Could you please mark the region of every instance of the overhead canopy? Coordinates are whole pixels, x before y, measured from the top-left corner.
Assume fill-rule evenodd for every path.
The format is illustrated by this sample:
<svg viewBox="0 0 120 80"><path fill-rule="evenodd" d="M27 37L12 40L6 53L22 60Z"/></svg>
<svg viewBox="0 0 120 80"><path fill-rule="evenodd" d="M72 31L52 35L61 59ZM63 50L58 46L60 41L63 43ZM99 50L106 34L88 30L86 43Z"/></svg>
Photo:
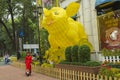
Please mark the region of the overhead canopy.
<svg viewBox="0 0 120 80"><path fill-rule="evenodd" d="M120 9L120 0L96 0L95 7L97 11L97 15L101 15L109 12L114 11L118 9Z"/></svg>
<svg viewBox="0 0 120 80"><path fill-rule="evenodd" d="M103 4L111 2L120 1L120 0L96 0L95 7L100 5Z"/></svg>

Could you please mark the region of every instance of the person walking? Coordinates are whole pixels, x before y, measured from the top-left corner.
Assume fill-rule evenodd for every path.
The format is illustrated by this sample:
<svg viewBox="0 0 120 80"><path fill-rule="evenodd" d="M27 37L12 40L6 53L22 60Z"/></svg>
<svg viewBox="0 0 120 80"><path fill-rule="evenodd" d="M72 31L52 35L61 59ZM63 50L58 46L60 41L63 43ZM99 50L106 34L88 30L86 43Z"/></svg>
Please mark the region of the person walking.
<svg viewBox="0 0 120 80"><path fill-rule="evenodd" d="M9 59L9 55L7 53L4 55L4 60L6 65L9 61L8 57Z"/></svg>
<svg viewBox="0 0 120 80"><path fill-rule="evenodd" d="M27 52L26 55L25 59L26 69L26 74L27 76L31 75L31 69L32 57L30 52Z"/></svg>

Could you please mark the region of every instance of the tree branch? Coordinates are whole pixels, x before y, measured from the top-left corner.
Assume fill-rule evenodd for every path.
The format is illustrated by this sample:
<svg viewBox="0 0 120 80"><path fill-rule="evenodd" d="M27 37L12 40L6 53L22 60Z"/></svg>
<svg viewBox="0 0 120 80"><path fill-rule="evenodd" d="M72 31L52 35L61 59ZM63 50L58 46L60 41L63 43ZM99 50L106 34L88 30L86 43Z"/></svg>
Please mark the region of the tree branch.
<svg viewBox="0 0 120 80"><path fill-rule="evenodd" d="M7 27L4 22L3 22L1 18L0 17L0 22L4 27L7 33L7 34L11 41L13 41L12 36L11 36L9 31Z"/></svg>

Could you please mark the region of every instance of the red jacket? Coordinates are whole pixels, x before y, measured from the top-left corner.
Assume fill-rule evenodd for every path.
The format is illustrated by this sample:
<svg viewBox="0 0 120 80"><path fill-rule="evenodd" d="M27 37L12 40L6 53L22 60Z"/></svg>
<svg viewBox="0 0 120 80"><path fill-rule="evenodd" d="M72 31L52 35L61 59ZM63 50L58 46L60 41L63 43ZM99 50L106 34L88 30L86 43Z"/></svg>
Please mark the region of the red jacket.
<svg viewBox="0 0 120 80"><path fill-rule="evenodd" d="M25 59L26 69L31 70L31 68L32 56L30 55L28 56L26 56Z"/></svg>

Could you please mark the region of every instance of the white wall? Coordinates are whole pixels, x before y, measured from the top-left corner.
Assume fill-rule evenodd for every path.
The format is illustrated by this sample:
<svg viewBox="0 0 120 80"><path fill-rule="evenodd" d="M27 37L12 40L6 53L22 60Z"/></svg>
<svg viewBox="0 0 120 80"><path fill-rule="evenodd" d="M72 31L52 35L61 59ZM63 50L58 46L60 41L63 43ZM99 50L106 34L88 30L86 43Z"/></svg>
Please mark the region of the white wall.
<svg viewBox="0 0 120 80"><path fill-rule="evenodd" d="M92 53L90 59L93 61L98 61L102 62L103 61L103 57L102 54L99 53L99 54L95 52L93 55Z"/></svg>
<svg viewBox="0 0 120 80"><path fill-rule="evenodd" d="M97 51L98 53L99 49L98 34L97 23L97 19L95 7L95 0L81 0L81 4L80 2L81 6L81 7L79 11L81 18L81 22L82 22L86 32L88 35L89 40L92 44L94 48L94 51Z"/></svg>

